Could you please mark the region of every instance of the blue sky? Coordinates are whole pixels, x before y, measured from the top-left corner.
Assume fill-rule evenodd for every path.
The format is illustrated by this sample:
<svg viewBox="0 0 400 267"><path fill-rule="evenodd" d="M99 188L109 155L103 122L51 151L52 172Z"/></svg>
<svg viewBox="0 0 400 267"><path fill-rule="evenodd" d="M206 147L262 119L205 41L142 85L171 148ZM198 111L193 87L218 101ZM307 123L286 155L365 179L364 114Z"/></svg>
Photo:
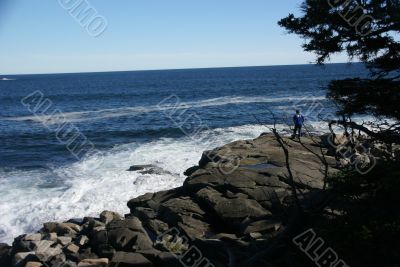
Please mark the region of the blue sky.
<svg viewBox="0 0 400 267"><path fill-rule="evenodd" d="M0 56L0 74L79 72L162 69L212 67L304 64L315 60L313 55L302 51L301 45L303 41L296 36L286 34L284 30L277 25L277 21L291 12L298 13L300 0L271 1L265 0L204 0L200 1L180 0L87 0L108 23L106 30L98 37L91 36L60 4L58 0L0 0L0 41L1 45ZM346 58L339 54L332 62L345 62Z"/></svg>

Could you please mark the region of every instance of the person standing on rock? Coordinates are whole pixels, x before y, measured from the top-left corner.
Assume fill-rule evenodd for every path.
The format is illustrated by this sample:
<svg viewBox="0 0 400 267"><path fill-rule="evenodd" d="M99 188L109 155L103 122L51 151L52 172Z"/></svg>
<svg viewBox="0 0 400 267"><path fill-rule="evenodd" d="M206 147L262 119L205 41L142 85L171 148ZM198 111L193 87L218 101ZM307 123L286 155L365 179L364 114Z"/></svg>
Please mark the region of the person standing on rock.
<svg viewBox="0 0 400 267"><path fill-rule="evenodd" d="M298 136L300 139L301 135L301 130L304 122L304 118L301 114L299 110L296 110L296 114L293 117L294 126L294 131L292 137L293 138L297 137L296 136L297 131L298 132Z"/></svg>

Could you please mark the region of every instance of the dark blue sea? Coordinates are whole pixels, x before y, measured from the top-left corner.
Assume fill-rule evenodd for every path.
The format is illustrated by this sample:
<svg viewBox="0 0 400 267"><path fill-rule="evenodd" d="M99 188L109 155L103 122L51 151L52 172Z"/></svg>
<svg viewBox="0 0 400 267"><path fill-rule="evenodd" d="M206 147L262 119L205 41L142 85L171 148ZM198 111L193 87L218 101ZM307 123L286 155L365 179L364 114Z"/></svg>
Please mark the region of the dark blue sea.
<svg viewBox="0 0 400 267"><path fill-rule="evenodd" d="M183 171L197 163L203 151L240 139L254 138L269 129L262 124L273 124L271 112L278 118L279 130L288 134L286 123L296 109L301 109L312 132L323 132L327 126L318 118L334 116L335 106L325 98L327 84L330 80L355 77L365 77L368 73L362 64L331 64L323 67L310 65L149 71L6 76L7 80L0 80L0 241L10 242L12 238L22 233L36 230L43 222L87 215L95 215L106 209L127 213L126 203L129 199L144 193L167 189L181 185L184 179ZM68 125L92 147L77 156L69 148L59 129ZM146 174L125 171L133 164L152 164L163 169L166 173Z"/></svg>

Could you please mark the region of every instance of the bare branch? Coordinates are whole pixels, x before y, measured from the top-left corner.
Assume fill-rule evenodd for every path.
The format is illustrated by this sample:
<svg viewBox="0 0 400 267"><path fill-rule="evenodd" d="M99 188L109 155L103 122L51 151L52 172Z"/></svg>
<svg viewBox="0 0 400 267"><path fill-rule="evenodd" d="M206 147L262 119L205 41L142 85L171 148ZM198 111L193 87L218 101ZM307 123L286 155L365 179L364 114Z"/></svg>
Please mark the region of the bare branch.
<svg viewBox="0 0 400 267"><path fill-rule="evenodd" d="M272 130L272 132L276 138L284 153L285 157L286 168L288 172L289 180L293 195L294 196L297 207L301 209L301 207L297 193L296 185L295 184L293 174L290 165L289 152L286 145L284 140L282 138L278 132L276 128L277 120L274 113L270 110L268 108L268 110L272 116L274 121L274 125L272 128L267 126L268 128ZM258 122L260 122L260 121L253 113L253 115ZM263 125L265 124L260 123Z"/></svg>

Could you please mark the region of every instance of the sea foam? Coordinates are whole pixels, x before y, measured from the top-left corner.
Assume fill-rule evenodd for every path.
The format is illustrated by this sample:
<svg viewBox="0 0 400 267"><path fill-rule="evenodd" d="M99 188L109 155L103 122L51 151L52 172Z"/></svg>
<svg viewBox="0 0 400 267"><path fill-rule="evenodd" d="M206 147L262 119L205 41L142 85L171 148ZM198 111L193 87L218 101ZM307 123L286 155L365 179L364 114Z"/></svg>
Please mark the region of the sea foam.
<svg viewBox="0 0 400 267"><path fill-rule="evenodd" d="M270 103L287 103L299 101L299 98L293 97L252 97L238 96L236 97L222 97L196 101L182 102L180 106L166 107L156 105L144 106L127 107L76 112L64 112L62 116L54 117L47 115L33 116L35 115L2 118L2 120L17 121L23 121L46 122L47 125L64 123L65 122L79 122L90 121L136 115L141 114L160 111L165 111L171 109L180 109L197 108L221 106L232 104ZM318 96L314 97L308 97L300 100L306 103L316 101L321 101L327 98L323 96Z"/></svg>
<svg viewBox="0 0 400 267"><path fill-rule="evenodd" d="M271 125L244 125L235 127L211 129L201 132L195 139L189 136L178 138L164 138L141 144L135 143L119 145L110 150L100 154L90 155L80 161L69 165L38 170L25 171L19 170L0 170L0 242L11 242L18 235L38 230L42 223L49 221L57 221L86 216L95 216L104 210L113 210L123 214L129 212L126 202L130 199L146 193L159 191L181 186L185 178L183 172L191 166L197 165L203 151L211 149L238 140L257 138L261 133L270 131ZM143 174L127 171L130 165L149 164L162 168L166 172L159 174ZM328 125L323 122L317 122L307 125L310 131L316 133L328 132ZM277 129L284 135L290 135L291 131L287 125L278 124Z"/></svg>
<svg viewBox="0 0 400 267"><path fill-rule="evenodd" d="M110 210L117 211L123 214L129 212L125 203L130 199L148 192L154 192L173 188L182 185L185 178L183 172L188 168L197 164L204 150L211 149L239 139L248 139L257 137L260 133L267 130L264 126L255 125L244 126L210 130L202 132L200 138L194 139L190 137L176 138L165 138L142 144L135 143L120 145L102 154L91 155L78 162L60 167L50 167L46 169L26 171L18 170L0 170L0 242L6 242L11 243L13 238L20 234L34 231L39 229L42 223L49 221L60 220L85 216L95 216L104 210ZM167 173L159 174L143 174L125 171L133 164L151 164L164 169Z"/></svg>

